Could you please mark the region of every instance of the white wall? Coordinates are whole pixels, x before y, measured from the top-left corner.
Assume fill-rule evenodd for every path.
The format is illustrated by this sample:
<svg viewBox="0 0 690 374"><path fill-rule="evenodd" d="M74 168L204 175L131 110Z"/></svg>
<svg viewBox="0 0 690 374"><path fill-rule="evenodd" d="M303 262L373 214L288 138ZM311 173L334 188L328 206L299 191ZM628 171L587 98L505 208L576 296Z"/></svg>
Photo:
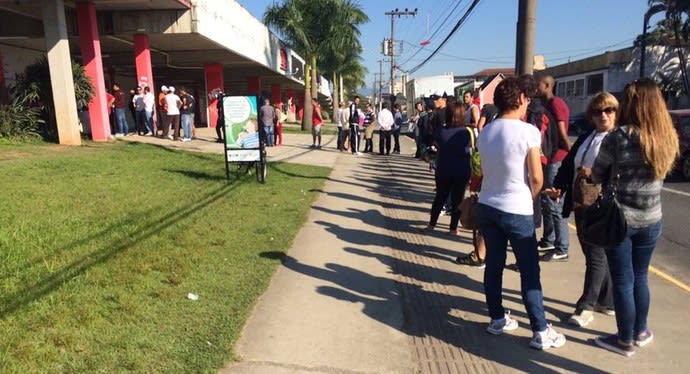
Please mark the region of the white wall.
<svg viewBox="0 0 690 374"><path fill-rule="evenodd" d="M7 87L13 86L15 83L15 75L24 72L25 67L36 62L40 58L45 56L45 53L32 50L19 48L5 45L0 45L0 52L2 53L3 69Z"/></svg>

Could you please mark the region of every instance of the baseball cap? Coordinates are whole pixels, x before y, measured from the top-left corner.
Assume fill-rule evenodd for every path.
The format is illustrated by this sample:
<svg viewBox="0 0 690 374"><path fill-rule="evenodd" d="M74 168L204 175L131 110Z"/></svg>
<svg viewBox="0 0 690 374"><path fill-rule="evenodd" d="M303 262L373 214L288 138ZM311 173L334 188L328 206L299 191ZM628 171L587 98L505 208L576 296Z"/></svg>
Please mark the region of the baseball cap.
<svg viewBox="0 0 690 374"><path fill-rule="evenodd" d="M175 87L171 86L169 86L168 89L170 92L175 92Z"/></svg>
<svg viewBox="0 0 690 374"><path fill-rule="evenodd" d="M439 98L447 98L447 93L443 90L438 89L431 94L430 94L429 98L430 98L433 100L435 100Z"/></svg>
<svg viewBox="0 0 690 374"><path fill-rule="evenodd" d="M168 91L168 87L164 85L162 86L161 87L161 91Z"/></svg>

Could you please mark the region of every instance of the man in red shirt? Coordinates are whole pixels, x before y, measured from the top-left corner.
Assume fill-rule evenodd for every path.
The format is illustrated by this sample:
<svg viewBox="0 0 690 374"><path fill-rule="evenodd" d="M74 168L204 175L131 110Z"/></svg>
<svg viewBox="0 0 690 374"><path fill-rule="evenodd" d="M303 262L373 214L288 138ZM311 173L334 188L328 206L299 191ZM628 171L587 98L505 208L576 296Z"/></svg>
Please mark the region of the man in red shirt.
<svg viewBox="0 0 690 374"><path fill-rule="evenodd" d="M569 109L564 100L554 95L555 81L552 76L544 76L539 79L538 88L538 93L543 99L544 106L554 117L558 127L559 139L558 150L551 160L547 160L544 172L544 189L551 188L557 172L571 147L568 137ZM561 216L563 199L557 201L550 198L542 193L541 200L541 208L543 216L543 236L538 244L539 250L550 250L550 252L541 257L543 261L568 261L569 232L567 219Z"/></svg>
<svg viewBox="0 0 690 374"><path fill-rule="evenodd" d="M312 118L312 131L313 143L310 148L321 149L321 128L323 120L322 114L321 112L321 108L316 98L312 98L313 109Z"/></svg>

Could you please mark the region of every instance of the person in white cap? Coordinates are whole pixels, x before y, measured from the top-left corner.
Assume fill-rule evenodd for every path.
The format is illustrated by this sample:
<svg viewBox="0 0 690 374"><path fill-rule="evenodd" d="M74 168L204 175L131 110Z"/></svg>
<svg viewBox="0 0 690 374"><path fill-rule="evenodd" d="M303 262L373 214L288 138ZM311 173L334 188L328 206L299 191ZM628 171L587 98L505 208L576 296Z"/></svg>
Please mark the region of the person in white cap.
<svg viewBox="0 0 690 374"><path fill-rule="evenodd" d="M171 85L168 89L168 93L165 97L165 101L167 108L166 117L166 121L163 128L163 137L167 137L172 140L178 140L179 136L180 120L180 108L182 104L180 97L175 94L175 88ZM173 130L173 135L168 135L172 124Z"/></svg>

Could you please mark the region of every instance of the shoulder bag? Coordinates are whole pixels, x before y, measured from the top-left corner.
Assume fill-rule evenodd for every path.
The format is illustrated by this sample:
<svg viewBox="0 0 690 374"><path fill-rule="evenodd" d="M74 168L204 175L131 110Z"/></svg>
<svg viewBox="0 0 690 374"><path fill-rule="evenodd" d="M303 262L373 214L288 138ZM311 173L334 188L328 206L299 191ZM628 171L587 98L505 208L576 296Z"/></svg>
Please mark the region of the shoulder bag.
<svg viewBox="0 0 690 374"><path fill-rule="evenodd" d="M601 193L601 185L592 183L588 178L578 175L575 179L573 184L572 191L573 208L577 209L586 208L593 204ZM592 137L583 153L579 164L582 165L587 154L596 136L596 132L592 132Z"/></svg>
<svg viewBox="0 0 690 374"><path fill-rule="evenodd" d="M620 153L618 150L620 141L616 139L617 145L611 175L607 185L594 203L587 208L584 212L580 228L582 232L580 236L584 242L590 245L602 248L608 251L615 249L621 243L625 237L627 229L627 224L624 214L616 198L617 188L620 177L618 157Z"/></svg>
<svg viewBox="0 0 690 374"><path fill-rule="evenodd" d="M476 209L478 202L478 194L472 194L465 198L460 204L458 209L460 210L460 222L463 228L470 230L475 230L479 229L476 214Z"/></svg>

